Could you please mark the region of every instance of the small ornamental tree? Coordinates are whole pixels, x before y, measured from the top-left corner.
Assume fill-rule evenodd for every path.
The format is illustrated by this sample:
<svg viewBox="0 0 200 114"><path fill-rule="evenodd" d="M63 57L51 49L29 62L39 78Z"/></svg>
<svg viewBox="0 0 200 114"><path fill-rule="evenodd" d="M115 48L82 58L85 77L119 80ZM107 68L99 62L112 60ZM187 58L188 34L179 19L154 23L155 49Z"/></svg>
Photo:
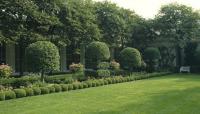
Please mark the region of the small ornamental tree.
<svg viewBox="0 0 200 114"><path fill-rule="evenodd" d="M99 62L107 60L110 58L110 52L108 47L105 43L96 41L97 42L93 42L89 44L87 49L86 52L86 67L89 68L96 68Z"/></svg>
<svg viewBox="0 0 200 114"><path fill-rule="evenodd" d="M159 59L161 58L160 51L159 52L158 48L150 47L148 48L146 48L144 52L144 59L147 64L149 69L147 69L151 72L155 70L157 65L158 65Z"/></svg>
<svg viewBox="0 0 200 114"><path fill-rule="evenodd" d="M40 72L41 74L41 79L44 83L44 73L47 72L54 71L58 71L60 66L60 60L59 51L57 47L52 43L48 41L37 41L37 42L30 44L26 49L26 53L28 68L29 71L34 72Z"/></svg>
<svg viewBox="0 0 200 114"><path fill-rule="evenodd" d="M138 68L141 67L141 63L142 61L140 52L136 49L134 48L128 47L124 49L120 52L120 65L121 65L123 69L131 70L131 72L134 68Z"/></svg>

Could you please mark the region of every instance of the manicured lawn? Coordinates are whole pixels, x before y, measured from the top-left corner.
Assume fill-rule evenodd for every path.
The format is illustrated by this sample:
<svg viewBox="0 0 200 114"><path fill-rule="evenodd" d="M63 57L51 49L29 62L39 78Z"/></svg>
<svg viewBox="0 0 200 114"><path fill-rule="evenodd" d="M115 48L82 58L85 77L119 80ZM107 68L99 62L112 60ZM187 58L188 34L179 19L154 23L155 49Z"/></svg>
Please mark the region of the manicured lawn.
<svg viewBox="0 0 200 114"><path fill-rule="evenodd" d="M60 93L39 96L29 97L19 99L4 101L0 101L0 114L159 114L200 114L200 79L200 75L184 75L176 74L178 75L173 75L132 82L110 85L105 86L101 87L91 88Z"/></svg>

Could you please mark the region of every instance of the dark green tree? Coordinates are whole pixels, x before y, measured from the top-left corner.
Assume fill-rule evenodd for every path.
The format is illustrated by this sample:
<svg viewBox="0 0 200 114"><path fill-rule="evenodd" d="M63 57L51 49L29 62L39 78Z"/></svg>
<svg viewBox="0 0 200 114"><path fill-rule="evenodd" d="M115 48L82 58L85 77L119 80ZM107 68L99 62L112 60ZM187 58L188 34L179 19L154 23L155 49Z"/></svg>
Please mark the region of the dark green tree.
<svg viewBox="0 0 200 114"><path fill-rule="evenodd" d="M163 47L164 45L168 50L169 48L176 49L176 53L169 53L169 56L176 56L170 54L177 54L177 55L176 60L178 66L182 65L182 58L183 54L181 53L183 52L182 50L185 46L187 42L191 41L199 36L199 32L200 25L199 21L200 17L199 12L195 11L190 7L183 5L178 4L176 3L172 3L174 4L169 4L162 7L158 15L157 15L155 20L156 24L155 28L158 33L159 33L158 38L159 36L159 42L158 44ZM175 58L171 58L174 59L169 61L174 61Z"/></svg>

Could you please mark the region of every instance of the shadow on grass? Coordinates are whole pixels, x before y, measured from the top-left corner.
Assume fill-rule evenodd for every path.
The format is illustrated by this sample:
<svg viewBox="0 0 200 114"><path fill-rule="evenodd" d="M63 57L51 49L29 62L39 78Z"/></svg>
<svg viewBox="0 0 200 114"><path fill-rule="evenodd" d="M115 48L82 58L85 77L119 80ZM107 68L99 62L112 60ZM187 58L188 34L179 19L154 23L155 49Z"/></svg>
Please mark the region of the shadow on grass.
<svg viewBox="0 0 200 114"><path fill-rule="evenodd" d="M200 114L200 109L199 111L200 104L199 99L200 101L200 85L199 87L184 89L186 90L180 90L170 91L163 93L152 93L145 102L134 103L134 102L117 108L112 110L101 111L97 112L93 112L90 114L192 114Z"/></svg>

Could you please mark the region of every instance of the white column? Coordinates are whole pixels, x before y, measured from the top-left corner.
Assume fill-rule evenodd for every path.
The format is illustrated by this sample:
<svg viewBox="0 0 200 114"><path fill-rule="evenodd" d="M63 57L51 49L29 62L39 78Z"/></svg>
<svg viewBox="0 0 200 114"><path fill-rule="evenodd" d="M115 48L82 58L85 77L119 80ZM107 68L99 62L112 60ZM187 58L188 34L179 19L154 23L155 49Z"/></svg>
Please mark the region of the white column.
<svg viewBox="0 0 200 114"><path fill-rule="evenodd" d="M63 72L67 71L67 67L66 54L66 47L61 47L60 50L60 70Z"/></svg>
<svg viewBox="0 0 200 114"><path fill-rule="evenodd" d="M6 64L7 64L12 67L14 73L15 71L15 44L7 44L6 47Z"/></svg>

